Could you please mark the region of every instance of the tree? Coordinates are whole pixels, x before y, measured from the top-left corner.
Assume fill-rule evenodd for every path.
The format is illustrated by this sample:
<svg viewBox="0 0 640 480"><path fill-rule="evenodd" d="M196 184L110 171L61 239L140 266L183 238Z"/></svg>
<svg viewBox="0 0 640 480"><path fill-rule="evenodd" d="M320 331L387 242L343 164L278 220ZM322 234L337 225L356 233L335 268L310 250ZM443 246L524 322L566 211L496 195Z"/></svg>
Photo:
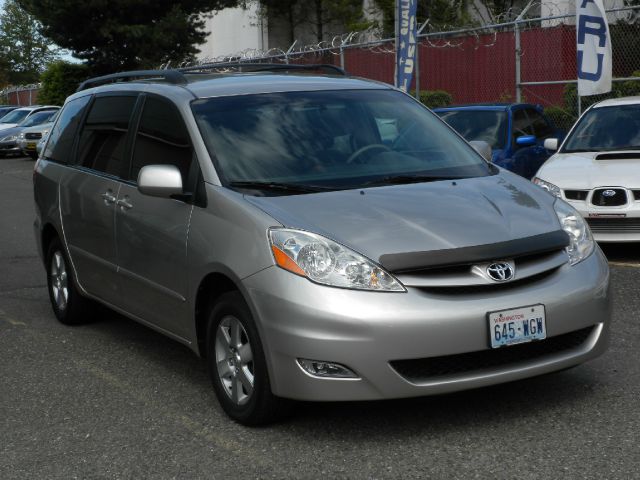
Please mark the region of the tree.
<svg viewBox="0 0 640 480"><path fill-rule="evenodd" d="M205 20L211 11L237 5L239 0L21 0L17 0L28 11L39 19L43 26L43 33L62 47L70 50L75 57L86 61L93 75L140 68L153 68L168 60L193 57L197 51L196 45L203 43L207 34L204 30Z"/></svg>
<svg viewBox="0 0 640 480"><path fill-rule="evenodd" d="M362 0L262 0L260 3L263 9L262 15L270 19L277 19L283 21L289 28L289 39L291 43L297 38L296 30L311 31L316 42L321 42L329 39L335 35L368 28L372 23L365 19Z"/></svg>
<svg viewBox="0 0 640 480"><path fill-rule="evenodd" d="M41 104L62 105L67 97L76 91L78 85L89 77L88 67L83 64L78 64L62 61L57 61L50 64L41 77L42 82L42 86L38 94L38 99Z"/></svg>
<svg viewBox="0 0 640 480"><path fill-rule="evenodd" d="M453 26L462 26L470 23L470 17L467 10L468 4L468 0L418 0L417 9L417 23L420 25L429 18L429 23L432 28L441 29ZM382 30L385 37L393 37L395 34L395 0L375 0L375 5L382 14L383 20Z"/></svg>
<svg viewBox="0 0 640 480"><path fill-rule="evenodd" d="M4 68L8 83L20 84L37 82L41 73L47 65L58 56L58 51L47 38L39 33L41 26L37 20L22 9L16 0L5 0L4 9L0 16L0 67Z"/></svg>

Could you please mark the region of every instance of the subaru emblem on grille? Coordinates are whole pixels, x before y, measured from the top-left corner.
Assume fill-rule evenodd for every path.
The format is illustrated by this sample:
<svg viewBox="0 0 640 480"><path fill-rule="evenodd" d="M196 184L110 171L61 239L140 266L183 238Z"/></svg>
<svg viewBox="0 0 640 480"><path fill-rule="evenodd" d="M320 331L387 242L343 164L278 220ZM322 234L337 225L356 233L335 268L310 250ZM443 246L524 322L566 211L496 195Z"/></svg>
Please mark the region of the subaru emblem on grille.
<svg viewBox="0 0 640 480"><path fill-rule="evenodd" d="M602 195L605 197L612 197L616 195L616 191L611 189L607 189L602 192Z"/></svg>
<svg viewBox="0 0 640 480"><path fill-rule="evenodd" d="M497 282L504 282L512 279L514 275L514 269L509 263L503 262L497 262L489 265L486 270L488 276L492 279Z"/></svg>

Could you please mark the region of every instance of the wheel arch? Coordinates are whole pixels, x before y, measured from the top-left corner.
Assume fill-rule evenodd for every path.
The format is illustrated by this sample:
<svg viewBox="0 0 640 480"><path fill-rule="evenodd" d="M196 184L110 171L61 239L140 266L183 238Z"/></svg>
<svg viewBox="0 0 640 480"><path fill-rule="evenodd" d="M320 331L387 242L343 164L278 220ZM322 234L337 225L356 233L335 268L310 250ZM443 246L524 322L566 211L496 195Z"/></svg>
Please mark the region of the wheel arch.
<svg viewBox="0 0 640 480"><path fill-rule="evenodd" d="M196 291L195 306L194 310L195 318L195 326L197 345L197 351L201 357L206 358L207 313L210 306L215 300L225 293L234 291L238 291L246 300L246 297L237 283L229 276L221 272L211 272L204 277L200 282Z"/></svg>

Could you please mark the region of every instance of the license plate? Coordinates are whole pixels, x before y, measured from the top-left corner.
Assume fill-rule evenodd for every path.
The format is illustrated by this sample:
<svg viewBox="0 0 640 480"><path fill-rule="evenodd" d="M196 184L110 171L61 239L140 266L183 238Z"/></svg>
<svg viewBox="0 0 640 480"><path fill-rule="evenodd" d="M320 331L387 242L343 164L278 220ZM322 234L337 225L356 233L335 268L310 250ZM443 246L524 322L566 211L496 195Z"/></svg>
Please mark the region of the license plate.
<svg viewBox="0 0 640 480"><path fill-rule="evenodd" d="M37 145L35 142L27 142L26 145L26 149L31 150L35 150Z"/></svg>
<svg viewBox="0 0 640 480"><path fill-rule="evenodd" d="M493 312L488 313L489 331L491 342L491 347L495 348L545 339L546 335L545 310L544 305L534 305L531 306Z"/></svg>

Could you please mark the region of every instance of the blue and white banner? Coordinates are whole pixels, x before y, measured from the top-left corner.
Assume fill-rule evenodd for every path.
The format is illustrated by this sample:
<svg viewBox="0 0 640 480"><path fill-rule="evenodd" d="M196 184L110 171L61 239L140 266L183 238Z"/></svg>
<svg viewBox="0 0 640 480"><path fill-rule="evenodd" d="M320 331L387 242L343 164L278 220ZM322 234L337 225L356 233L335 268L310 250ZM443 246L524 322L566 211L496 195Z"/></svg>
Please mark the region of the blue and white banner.
<svg viewBox="0 0 640 480"><path fill-rule="evenodd" d="M417 31L416 14L417 0L397 0L397 10L398 28L396 44L396 86L406 92L408 91L411 85L415 64Z"/></svg>
<svg viewBox="0 0 640 480"><path fill-rule="evenodd" d="M602 0L576 0L577 64L578 88L578 95L585 96L610 92L612 84L612 48L608 22Z"/></svg>

